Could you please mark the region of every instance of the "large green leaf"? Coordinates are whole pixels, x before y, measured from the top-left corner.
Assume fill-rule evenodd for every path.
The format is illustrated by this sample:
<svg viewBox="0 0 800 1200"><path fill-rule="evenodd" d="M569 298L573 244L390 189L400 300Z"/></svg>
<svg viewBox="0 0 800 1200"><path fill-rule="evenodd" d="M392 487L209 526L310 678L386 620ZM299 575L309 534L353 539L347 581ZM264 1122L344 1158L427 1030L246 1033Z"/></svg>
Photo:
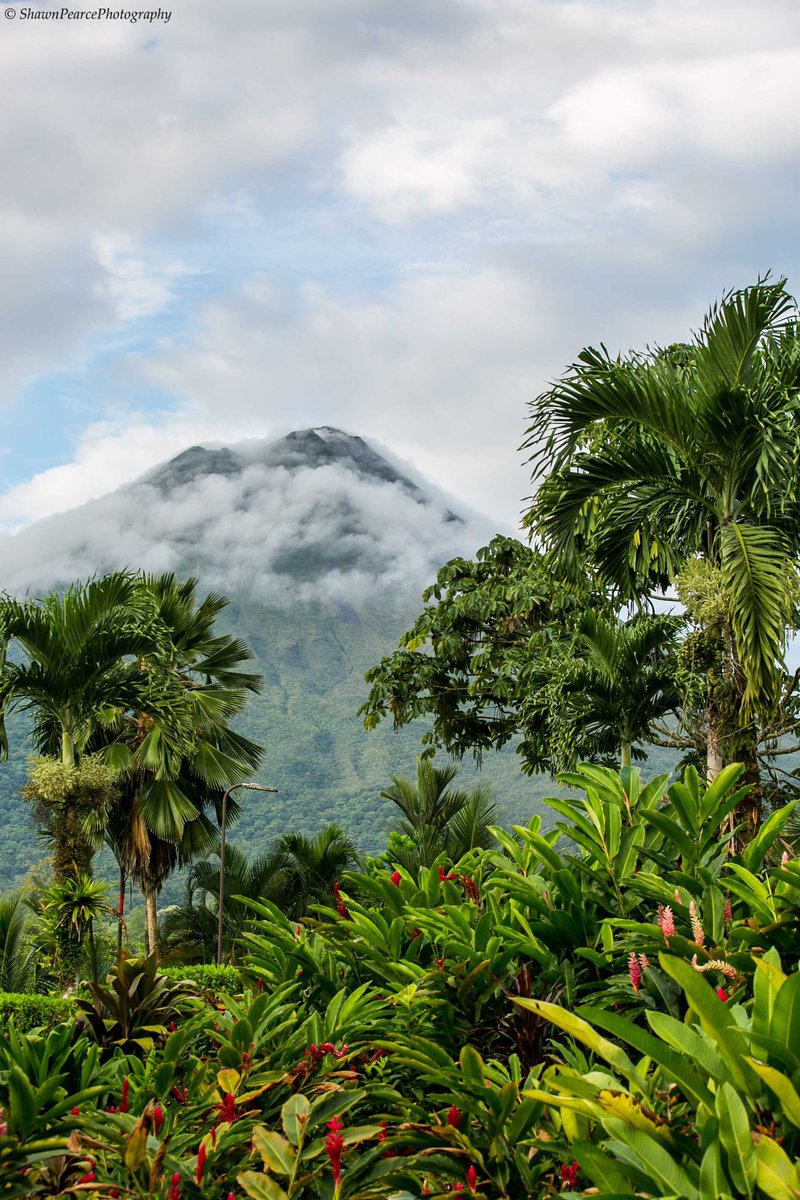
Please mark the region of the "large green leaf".
<svg viewBox="0 0 800 1200"><path fill-rule="evenodd" d="M757 1160L747 1111L740 1097L734 1088L728 1083L723 1083L718 1090L716 1101L716 1110L719 1122L719 1138L726 1153L729 1175L738 1191L752 1197L757 1171Z"/></svg>
<svg viewBox="0 0 800 1200"><path fill-rule="evenodd" d="M771 1200L796 1200L800 1192L800 1173L781 1146L770 1137L762 1134L755 1148L757 1163L756 1181L759 1189Z"/></svg>

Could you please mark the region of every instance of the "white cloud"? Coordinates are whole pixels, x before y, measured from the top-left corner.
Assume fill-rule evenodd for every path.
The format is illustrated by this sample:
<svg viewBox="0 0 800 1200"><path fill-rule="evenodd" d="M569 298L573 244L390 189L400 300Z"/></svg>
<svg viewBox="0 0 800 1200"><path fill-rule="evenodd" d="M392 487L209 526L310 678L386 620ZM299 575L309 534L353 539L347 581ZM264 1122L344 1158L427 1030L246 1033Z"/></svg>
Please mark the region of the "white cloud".
<svg viewBox="0 0 800 1200"><path fill-rule="evenodd" d="M694 0L503 0L312 0L308 3L198 0L163 26L5 22L0 65L10 103L0 108L4 169L0 184L0 249L5 269L0 311L0 402L11 403L31 378L86 362L103 336L107 365L93 379L106 420L82 430L74 416L72 461L43 469L0 499L0 520L11 526L99 494L185 444L209 437L225 440L323 421L374 434L452 490L507 523L529 487L517 454L528 399L587 341L627 345L683 335L713 296L769 267L797 271L797 165L792 98L799 66L795 0L729 1L699 7ZM169 311L181 330L131 354L123 336L106 345L128 322ZM169 391L173 409L154 418L136 413L140 385ZM250 282L228 278L229 263L249 264Z"/></svg>
<svg viewBox="0 0 800 1200"><path fill-rule="evenodd" d="M266 464L263 445L247 444L248 466L234 476L210 474L179 483L166 493L160 482L140 482L72 511L49 517L12 536L0 535L5 587L13 593L36 593L57 584L116 568L191 571L200 575L205 585L236 596L254 595L277 605L323 599L338 602L359 602L377 589L394 599L417 597L442 562L456 554L470 554L491 534L491 527L469 516L465 522L448 519L449 503L435 488L424 504L401 484L358 472L341 461L315 467Z"/></svg>

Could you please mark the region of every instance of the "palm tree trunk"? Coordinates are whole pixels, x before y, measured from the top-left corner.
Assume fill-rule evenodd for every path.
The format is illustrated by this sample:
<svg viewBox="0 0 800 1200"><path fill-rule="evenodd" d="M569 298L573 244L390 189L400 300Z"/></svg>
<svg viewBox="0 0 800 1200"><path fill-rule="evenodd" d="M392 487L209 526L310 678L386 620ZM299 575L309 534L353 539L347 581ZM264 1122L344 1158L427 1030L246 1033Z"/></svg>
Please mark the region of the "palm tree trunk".
<svg viewBox="0 0 800 1200"><path fill-rule="evenodd" d="M158 955L158 938L157 915L156 892L154 887L147 885L145 889L146 915L146 921L148 948L148 953Z"/></svg>
<svg viewBox="0 0 800 1200"><path fill-rule="evenodd" d="M707 729L706 779L708 783L712 783L722 770L723 764L719 734L718 730L711 714L709 714Z"/></svg>
<svg viewBox="0 0 800 1200"><path fill-rule="evenodd" d="M90 918L88 924L88 931L90 955L92 979L93 983L97 984L97 955L93 924L93 920Z"/></svg>
<svg viewBox="0 0 800 1200"><path fill-rule="evenodd" d="M126 874L124 864L120 864L119 873L119 892L118 915L117 946L117 958L121 958L122 952L123 931L124 923L124 910L125 892Z"/></svg>
<svg viewBox="0 0 800 1200"><path fill-rule="evenodd" d="M621 769L631 766L632 748L631 742L627 741L622 743L621 750Z"/></svg>

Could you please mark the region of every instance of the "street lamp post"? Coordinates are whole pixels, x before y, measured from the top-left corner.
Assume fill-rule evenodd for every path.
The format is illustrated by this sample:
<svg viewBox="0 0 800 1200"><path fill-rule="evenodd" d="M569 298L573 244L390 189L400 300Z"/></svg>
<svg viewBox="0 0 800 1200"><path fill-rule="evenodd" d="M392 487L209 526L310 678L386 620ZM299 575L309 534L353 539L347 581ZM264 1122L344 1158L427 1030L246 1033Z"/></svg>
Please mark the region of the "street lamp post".
<svg viewBox="0 0 800 1200"><path fill-rule="evenodd" d="M277 793L279 789L251 783L240 783L229 788L223 795L221 821L220 873L218 911L217 964L220 965L222 961L223 922L225 876L225 856L226 834L227 804L229 795L240 788L269 793Z"/></svg>

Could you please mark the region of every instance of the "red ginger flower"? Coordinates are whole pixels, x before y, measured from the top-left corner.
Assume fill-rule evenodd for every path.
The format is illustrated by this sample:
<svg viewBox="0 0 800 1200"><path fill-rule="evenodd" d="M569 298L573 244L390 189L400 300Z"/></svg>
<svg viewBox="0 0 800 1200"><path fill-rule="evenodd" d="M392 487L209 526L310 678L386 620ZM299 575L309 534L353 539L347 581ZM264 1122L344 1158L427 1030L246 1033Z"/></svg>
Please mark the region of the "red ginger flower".
<svg viewBox="0 0 800 1200"><path fill-rule="evenodd" d="M570 1164L561 1164L561 1176L562 1186L572 1188L576 1188L579 1169L578 1161L574 1161Z"/></svg>
<svg viewBox="0 0 800 1200"><path fill-rule="evenodd" d="M440 865L438 869L439 873L439 878L441 882L450 881L459 878L458 873L446 874L442 865Z"/></svg>
<svg viewBox="0 0 800 1200"><path fill-rule="evenodd" d="M80 1111L79 1106L78 1107L77 1105L72 1108L71 1113L72 1116L76 1116L76 1117L80 1115Z"/></svg>
<svg viewBox="0 0 800 1200"><path fill-rule="evenodd" d="M331 1163L335 1185L338 1186L341 1178L341 1160L344 1147L344 1140L342 1132L344 1127L337 1114L327 1125L329 1132L325 1140L325 1148Z"/></svg>
<svg viewBox="0 0 800 1200"><path fill-rule="evenodd" d="M122 1084L121 1098L119 1108L120 1113L128 1113L128 1097L130 1085L128 1077L125 1077Z"/></svg>
<svg viewBox="0 0 800 1200"><path fill-rule="evenodd" d="M467 1172L467 1182L471 1192L476 1192L477 1177L477 1173L474 1165L470 1165Z"/></svg>
<svg viewBox="0 0 800 1200"><path fill-rule="evenodd" d="M399 871L395 870L390 877L391 881L395 886L399 886L401 882L402 877Z"/></svg>
<svg viewBox="0 0 800 1200"><path fill-rule="evenodd" d="M153 1111L153 1118L156 1136L157 1135L165 1118L163 1109L160 1105L156 1105Z"/></svg>
<svg viewBox="0 0 800 1200"><path fill-rule="evenodd" d="M462 1112L453 1104L449 1110L447 1116L447 1125L455 1128L459 1128L462 1115Z"/></svg>
<svg viewBox="0 0 800 1200"><path fill-rule="evenodd" d="M345 920L350 920L350 913L340 895L340 883L336 882L333 888L333 892L336 902L337 913Z"/></svg>
<svg viewBox="0 0 800 1200"><path fill-rule="evenodd" d="M179 1173L176 1172L172 1175L171 1180L169 1196L169 1200L180 1200L181 1184L181 1178Z"/></svg>
<svg viewBox="0 0 800 1200"><path fill-rule="evenodd" d="M206 1147L204 1142L201 1142L198 1151L196 1171L196 1182L197 1186L201 1185L205 1167L207 1155Z"/></svg>
<svg viewBox="0 0 800 1200"><path fill-rule="evenodd" d="M718 997L722 1002L726 1002L729 998L728 994L723 987L720 986L716 988L716 993Z"/></svg>
<svg viewBox="0 0 800 1200"><path fill-rule="evenodd" d="M220 1118L221 1122L232 1123L235 1119L235 1110L236 1106L235 1095L229 1092L224 1097L219 1106Z"/></svg>
<svg viewBox="0 0 800 1200"><path fill-rule="evenodd" d="M732 910L730 896L726 896L724 907L723 916L724 921L727 923L732 921Z"/></svg>

